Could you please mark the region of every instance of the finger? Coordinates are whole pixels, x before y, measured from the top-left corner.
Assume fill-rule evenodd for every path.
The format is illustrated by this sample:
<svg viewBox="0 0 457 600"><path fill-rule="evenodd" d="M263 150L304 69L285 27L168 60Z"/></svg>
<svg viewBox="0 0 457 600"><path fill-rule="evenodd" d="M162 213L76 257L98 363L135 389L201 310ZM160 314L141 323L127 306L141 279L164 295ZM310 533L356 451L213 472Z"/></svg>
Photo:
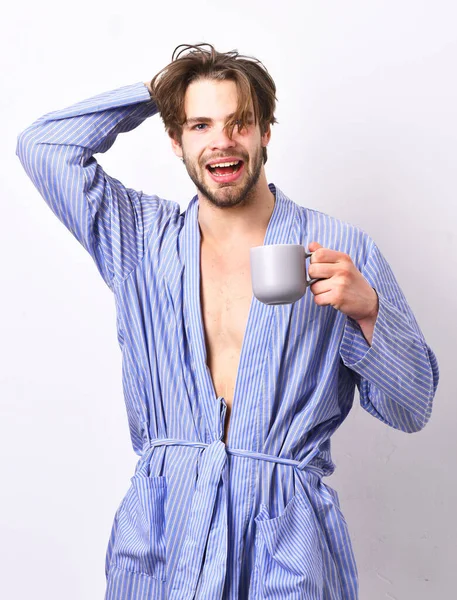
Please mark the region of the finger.
<svg viewBox="0 0 457 600"><path fill-rule="evenodd" d="M346 261L351 260L349 256L341 252L322 247L313 252L311 259L311 263L334 263Z"/></svg>
<svg viewBox="0 0 457 600"><path fill-rule="evenodd" d="M312 241L308 246L309 253L310 252L315 252L317 249L322 248L322 245L315 241Z"/></svg>
<svg viewBox="0 0 457 600"><path fill-rule="evenodd" d="M328 291L323 293L314 295L314 301L317 305L322 306L331 305L332 303L332 295L331 291Z"/></svg>
<svg viewBox="0 0 457 600"><path fill-rule="evenodd" d="M309 278L314 279L326 279L331 277L337 274L338 267L333 263L324 263L316 262L309 265L308 270L308 274Z"/></svg>
<svg viewBox="0 0 457 600"><path fill-rule="evenodd" d="M325 279L320 281L313 283L310 287L311 292L315 295L319 295L324 294L330 291L331 291L331 285L328 280Z"/></svg>

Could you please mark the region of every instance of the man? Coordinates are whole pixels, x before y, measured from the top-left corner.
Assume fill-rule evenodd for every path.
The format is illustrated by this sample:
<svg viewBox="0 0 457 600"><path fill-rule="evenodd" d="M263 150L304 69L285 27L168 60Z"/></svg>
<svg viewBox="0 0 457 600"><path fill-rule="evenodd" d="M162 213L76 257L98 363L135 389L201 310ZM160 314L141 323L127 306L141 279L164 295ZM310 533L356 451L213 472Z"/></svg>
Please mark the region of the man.
<svg viewBox="0 0 457 600"><path fill-rule="evenodd" d="M275 84L261 62L234 53L220 54L211 45L185 46L151 82L125 86L41 117L18 137L17 153L29 176L53 211L90 253L116 300L118 336L123 355L123 384L133 447L140 456L130 487L115 516L106 558L107 600L182 599L354 600L358 597L357 572L348 532L336 492L321 480L335 470L330 455L330 437L348 415L357 386L362 406L381 421L405 432L420 431L429 420L439 369L389 266L373 241L358 228L292 202L277 186L267 183L264 167L274 119ZM105 173L92 155L109 150L119 133L130 131L159 111L177 154L199 191L182 214L179 204L127 188ZM313 252L308 276L320 279L303 298L292 304L270 307L252 297L248 250L255 245L301 244Z"/></svg>

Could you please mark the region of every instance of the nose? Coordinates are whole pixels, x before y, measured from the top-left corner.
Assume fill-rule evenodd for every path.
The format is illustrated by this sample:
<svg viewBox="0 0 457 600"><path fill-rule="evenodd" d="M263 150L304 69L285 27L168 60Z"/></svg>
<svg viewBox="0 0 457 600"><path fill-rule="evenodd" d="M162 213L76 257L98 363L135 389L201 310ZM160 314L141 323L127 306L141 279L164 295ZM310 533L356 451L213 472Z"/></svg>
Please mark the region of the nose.
<svg viewBox="0 0 457 600"><path fill-rule="evenodd" d="M234 139L230 139L225 129L222 126L217 128L215 127L213 131L213 135L210 141L210 146L211 150L221 150L235 147L236 143Z"/></svg>

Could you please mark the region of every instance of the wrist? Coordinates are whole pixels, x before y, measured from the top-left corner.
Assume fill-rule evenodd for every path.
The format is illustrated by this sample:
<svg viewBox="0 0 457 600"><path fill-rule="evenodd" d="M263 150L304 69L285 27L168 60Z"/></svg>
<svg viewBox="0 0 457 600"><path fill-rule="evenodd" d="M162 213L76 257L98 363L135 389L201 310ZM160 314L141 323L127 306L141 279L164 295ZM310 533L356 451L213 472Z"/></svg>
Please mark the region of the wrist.
<svg viewBox="0 0 457 600"><path fill-rule="evenodd" d="M364 324L374 324L377 318L379 310L379 298L376 289L372 288L374 295L371 309L367 313L363 318L356 320L359 325Z"/></svg>
<svg viewBox="0 0 457 600"><path fill-rule="evenodd" d="M372 309L364 318L356 320L357 323L361 331L369 345L371 346L376 322L379 310L379 299L376 290L373 288L376 298Z"/></svg>

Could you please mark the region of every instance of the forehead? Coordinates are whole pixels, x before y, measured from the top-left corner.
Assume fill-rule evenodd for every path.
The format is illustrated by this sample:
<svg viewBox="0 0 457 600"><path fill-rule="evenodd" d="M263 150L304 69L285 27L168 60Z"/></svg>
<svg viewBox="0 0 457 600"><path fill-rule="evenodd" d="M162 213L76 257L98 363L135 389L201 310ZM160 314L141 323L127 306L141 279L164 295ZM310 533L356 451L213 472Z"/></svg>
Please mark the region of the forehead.
<svg viewBox="0 0 457 600"><path fill-rule="evenodd" d="M187 119L196 117L223 118L228 114L234 113L237 107L238 97L237 88L235 82L231 81L216 81L207 79L203 79L191 83L187 88L184 101L185 114ZM251 110L252 108L252 99L251 101Z"/></svg>

